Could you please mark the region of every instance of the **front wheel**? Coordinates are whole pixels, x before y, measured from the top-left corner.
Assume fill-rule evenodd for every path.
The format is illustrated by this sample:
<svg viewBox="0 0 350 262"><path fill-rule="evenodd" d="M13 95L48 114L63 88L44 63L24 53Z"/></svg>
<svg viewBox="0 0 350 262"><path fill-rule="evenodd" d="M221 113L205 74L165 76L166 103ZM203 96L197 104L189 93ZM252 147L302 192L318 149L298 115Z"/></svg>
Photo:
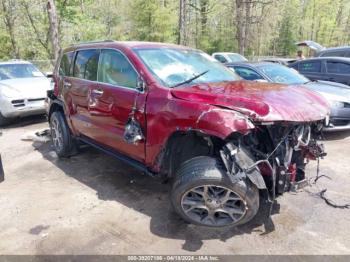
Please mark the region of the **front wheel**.
<svg viewBox="0 0 350 262"><path fill-rule="evenodd" d="M175 210L179 215L187 221L194 224L212 227L217 227L238 225L246 223L252 219L257 214L259 206L259 193L257 188L248 180L242 180L233 184L228 178L226 172L220 161L212 157L200 156L187 161L181 165L176 175L171 194L171 200Z"/></svg>
<svg viewBox="0 0 350 262"><path fill-rule="evenodd" d="M10 119L3 116L1 112L0 113L0 126L4 126L9 124L10 123Z"/></svg>

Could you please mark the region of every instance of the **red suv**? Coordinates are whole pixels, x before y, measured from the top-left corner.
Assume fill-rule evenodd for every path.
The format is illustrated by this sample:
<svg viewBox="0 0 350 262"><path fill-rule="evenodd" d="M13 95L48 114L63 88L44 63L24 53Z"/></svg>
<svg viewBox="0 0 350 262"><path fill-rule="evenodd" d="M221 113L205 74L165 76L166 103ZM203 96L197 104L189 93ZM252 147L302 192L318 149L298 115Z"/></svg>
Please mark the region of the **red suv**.
<svg viewBox="0 0 350 262"><path fill-rule="evenodd" d="M276 195L288 190L293 184L304 179L304 170L306 159L314 159L323 155L322 147L316 143L316 136L329 112L327 103L316 94L301 87L243 81L233 72L205 53L194 49L175 45L158 43L103 41L72 46L64 51L55 70L54 76L55 90L48 93L49 101L48 115L54 147L59 157L69 157L76 150L77 140L98 148L130 164L149 175L170 178L172 182L171 201L174 208L185 220L198 225L213 226L239 225L247 222L255 216L259 208L259 199L265 199L272 203Z"/></svg>

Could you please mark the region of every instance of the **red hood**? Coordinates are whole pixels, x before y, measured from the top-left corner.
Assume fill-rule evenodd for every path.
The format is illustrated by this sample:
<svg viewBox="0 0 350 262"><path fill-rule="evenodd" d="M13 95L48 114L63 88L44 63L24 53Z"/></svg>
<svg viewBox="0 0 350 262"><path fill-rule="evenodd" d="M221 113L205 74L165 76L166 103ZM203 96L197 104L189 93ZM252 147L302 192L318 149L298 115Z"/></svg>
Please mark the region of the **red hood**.
<svg viewBox="0 0 350 262"><path fill-rule="evenodd" d="M191 86L181 87L175 88L171 90L172 95L180 99L189 100L227 108L238 111L247 115L255 121L294 121L298 122L313 121L324 119L329 112L329 108L327 102L317 94L300 86L291 86L269 83L262 83L246 81L236 81L232 82L225 82L205 84L198 84Z"/></svg>

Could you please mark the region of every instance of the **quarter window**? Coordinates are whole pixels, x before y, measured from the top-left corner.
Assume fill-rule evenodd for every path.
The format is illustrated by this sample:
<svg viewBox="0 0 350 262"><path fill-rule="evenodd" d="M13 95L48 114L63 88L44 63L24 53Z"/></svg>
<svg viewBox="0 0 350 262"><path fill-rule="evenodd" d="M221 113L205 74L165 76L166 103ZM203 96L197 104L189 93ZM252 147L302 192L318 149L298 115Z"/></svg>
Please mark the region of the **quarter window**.
<svg viewBox="0 0 350 262"><path fill-rule="evenodd" d="M102 50L98 74L98 81L101 82L118 86L133 88L137 88L137 79L138 75L130 63L123 54L117 51L113 50Z"/></svg>
<svg viewBox="0 0 350 262"><path fill-rule="evenodd" d="M99 56L99 51L94 49L92 50L85 50L79 51L75 60L73 76L79 78L95 81L97 80L97 72Z"/></svg>
<svg viewBox="0 0 350 262"><path fill-rule="evenodd" d="M327 61L327 71L328 73L341 74L350 74L350 65L345 63L339 62Z"/></svg>
<svg viewBox="0 0 350 262"><path fill-rule="evenodd" d="M221 55L215 55L214 58L220 62L222 63L226 63L227 61L225 57Z"/></svg>
<svg viewBox="0 0 350 262"><path fill-rule="evenodd" d="M59 70L59 74L62 76L69 76L70 74L70 68L74 53L72 52L68 52L70 53L65 53L62 57Z"/></svg>
<svg viewBox="0 0 350 262"><path fill-rule="evenodd" d="M243 67L234 67L235 72L244 79L247 80L251 80L251 81L263 79L264 78L255 71L251 69Z"/></svg>
<svg viewBox="0 0 350 262"><path fill-rule="evenodd" d="M299 71L304 72L321 72L321 62L317 61L312 61L314 62L306 62L300 63L299 67Z"/></svg>

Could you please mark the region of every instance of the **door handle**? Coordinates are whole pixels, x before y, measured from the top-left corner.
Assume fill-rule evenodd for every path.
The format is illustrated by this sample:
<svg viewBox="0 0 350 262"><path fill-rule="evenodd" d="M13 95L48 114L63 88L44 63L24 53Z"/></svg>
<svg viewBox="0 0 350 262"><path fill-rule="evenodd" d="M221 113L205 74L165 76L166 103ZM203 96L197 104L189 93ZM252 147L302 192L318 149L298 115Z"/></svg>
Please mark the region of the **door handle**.
<svg viewBox="0 0 350 262"><path fill-rule="evenodd" d="M92 92L93 94L101 96L102 94L103 96L104 91L100 89L93 89Z"/></svg>
<svg viewBox="0 0 350 262"><path fill-rule="evenodd" d="M63 86L67 88L71 87L71 83L67 82L62 83L65 85Z"/></svg>

